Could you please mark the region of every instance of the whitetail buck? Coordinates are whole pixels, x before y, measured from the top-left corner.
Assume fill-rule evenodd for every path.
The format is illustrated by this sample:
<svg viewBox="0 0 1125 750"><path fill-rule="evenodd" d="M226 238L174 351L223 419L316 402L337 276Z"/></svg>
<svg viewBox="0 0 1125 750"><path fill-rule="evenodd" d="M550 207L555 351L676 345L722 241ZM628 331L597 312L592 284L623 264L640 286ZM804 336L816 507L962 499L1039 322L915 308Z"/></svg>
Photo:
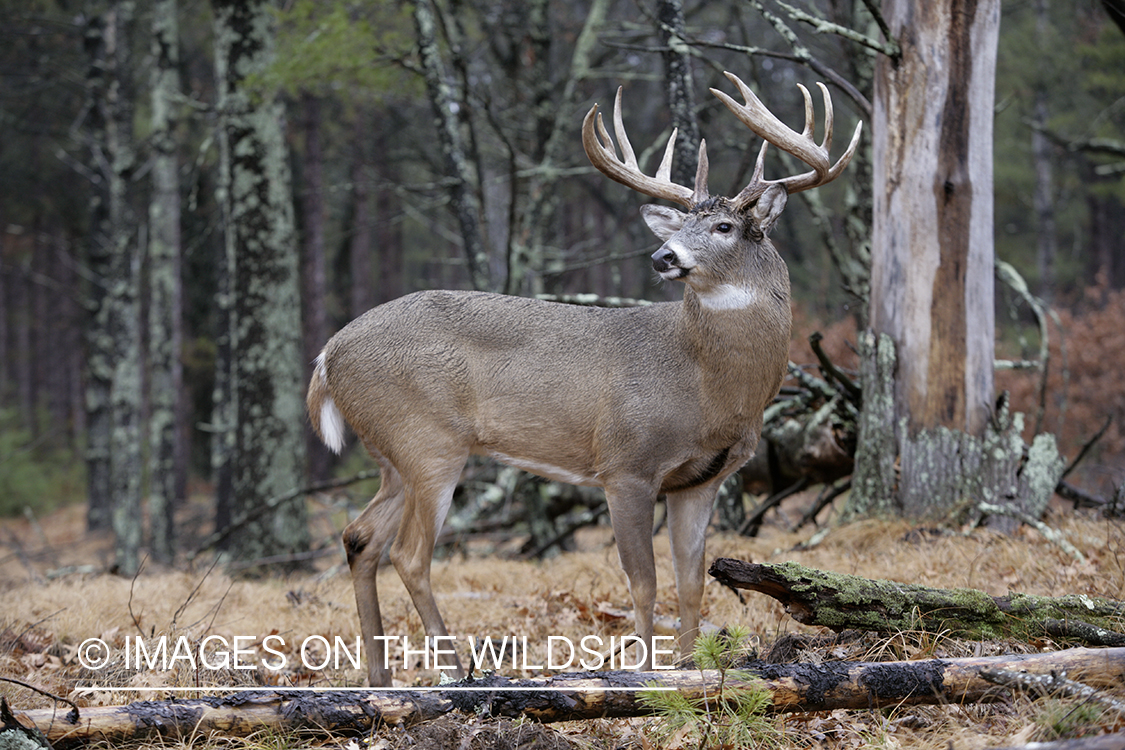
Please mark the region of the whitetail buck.
<svg viewBox="0 0 1125 750"><path fill-rule="evenodd" d="M833 114L828 90L822 85L826 132L821 146L813 141L813 102L803 86L807 124L799 135L779 121L737 77L728 73L746 104L711 89L753 132L813 167L810 172L778 180L762 180L764 143L751 182L733 198L711 197L706 190L708 164L703 144L693 189L670 182L673 134L655 178L642 174L622 126L619 89L613 114L617 139L625 159L620 160L595 105L583 122L583 144L592 163L607 176L643 193L685 206L687 213L654 204L642 208L646 223L664 243L651 257L656 272L665 279L685 282L683 301L628 309L589 308L479 292L431 291L412 294L370 310L337 333L319 355L307 396L313 426L331 450L341 451L346 421L381 467L381 488L343 536L353 580L371 685L390 685L375 572L386 546L431 638L448 634L430 588L432 550L469 454L483 454L556 481L604 487L619 555L633 598L636 632L651 649L656 576L651 534L657 496L665 493L681 620L680 647L688 650L697 632L704 577L704 538L718 486L753 454L761 432L763 411L776 394L786 370L791 318L788 269L767 237L791 193L823 185L839 175L855 151L861 128L835 166L830 160Z"/></svg>

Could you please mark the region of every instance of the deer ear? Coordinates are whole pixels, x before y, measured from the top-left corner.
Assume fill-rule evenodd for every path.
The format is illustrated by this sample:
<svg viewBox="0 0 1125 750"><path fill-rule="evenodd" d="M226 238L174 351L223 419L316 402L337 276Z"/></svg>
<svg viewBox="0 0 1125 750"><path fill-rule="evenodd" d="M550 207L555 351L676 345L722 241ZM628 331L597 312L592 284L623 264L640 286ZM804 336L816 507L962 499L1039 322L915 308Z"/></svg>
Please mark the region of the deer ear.
<svg viewBox="0 0 1125 750"><path fill-rule="evenodd" d="M788 194L786 188L778 184L772 184L767 188L751 209L750 213L763 234L768 234L782 213L786 205Z"/></svg>
<svg viewBox="0 0 1125 750"><path fill-rule="evenodd" d="M653 204L645 204L640 209L643 217L649 227L660 240L666 241L682 228L684 218L686 214L670 207Z"/></svg>

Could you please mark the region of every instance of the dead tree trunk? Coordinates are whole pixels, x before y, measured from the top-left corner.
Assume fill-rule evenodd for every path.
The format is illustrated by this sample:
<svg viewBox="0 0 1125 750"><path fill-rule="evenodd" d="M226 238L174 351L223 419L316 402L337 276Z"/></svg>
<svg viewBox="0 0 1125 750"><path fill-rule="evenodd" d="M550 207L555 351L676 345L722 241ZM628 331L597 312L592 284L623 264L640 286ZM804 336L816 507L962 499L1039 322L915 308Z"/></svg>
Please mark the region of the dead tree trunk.
<svg viewBox="0 0 1125 750"><path fill-rule="evenodd" d="M1012 638L1026 640L1048 635L1054 638L1075 640L1092 645L1125 646L1125 635L1115 631L1125 613L1125 603L1083 595L1048 597L1013 593L997 598L975 589L940 589L823 571L792 563L766 565L721 558L712 563L709 573L725 585L767 594L782 603L792 617L803 624L824 626L836 631L854 629L888 632L920 630L971 639Z"/></svg>
<svg viewBox="0 0 1125 750"><path fill-rule="evenodd" d="M509 717L524 716L545 722L645 715L652 712L639 701L639 694L656 686L674 689L690 701L717 694L721 681L715 671L675 671L667 672L617 672L565 674L548 678L513 680L495 676L456 687L435 690L247 691L216 697L136 702L128 705L84 708L77 717L50 708L15 713L22 724L37 727L57 750L97 741L112 743L157 736L173 738L219 734L241 737L262 730L343 734L365 733L378 724L399 725L432 719L451 711ZM1125 648L1079 649L1043 654L902 662L828 662L816 664L770 664L756 661L739 670L754 678L745 684L727 674L725 690L736 684L770 691L772 712L817 711L942 703L958 704L1002 699L1007 693L978 675L982 669L999 669L1042 674L1062 670L1091 682L1114 680L1125 667Z"/></svg>
<svg viewBox="0 0 1125 750"><path fill-rule="evenodd" d="M889 32L901 50L897 57L882 56L876 64L873 133L875 195L872 246L870 321L875 333L861 336L866 378L855 482L846 515L900 514L915 518L944 518L968 496L1037 517L1043 510L1062 468L1053 440L1039 439L1024 463L1020 416L996 413L993 391L994 327L992 151L995 61L1000 11L999 2L891 0L882 6ZM1017 477L1049 486L1045 493L1026 494Z"/></svg>

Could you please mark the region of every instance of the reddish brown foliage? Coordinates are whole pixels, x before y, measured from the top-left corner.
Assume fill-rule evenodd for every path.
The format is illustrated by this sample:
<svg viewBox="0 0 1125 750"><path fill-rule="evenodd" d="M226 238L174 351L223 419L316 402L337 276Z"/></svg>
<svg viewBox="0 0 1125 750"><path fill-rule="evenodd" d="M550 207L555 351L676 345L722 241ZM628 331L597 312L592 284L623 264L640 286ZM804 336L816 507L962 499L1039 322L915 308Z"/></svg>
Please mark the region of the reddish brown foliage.
<svg viewBox="0 0 1125 750"><path fill-rule="evenodd" d="M1045 407L1039 431L1055 433L1062 454L1072 460L1082 447L1110 418L1111 424L1072 479L1089 491L1108 497L1125 478L1125 290L1113 291L1101 285L1090 288L1081 302L1058 312L1062 329L1051 323L1050 360ZM815 364L817 360L807 340L815 330L824 333L822 348L838 366L852 372L859 366L853 348L856 337L855 321L850 317L825 325L800 309L794 309L793 336L790 346L790 359L797 364ZM1040 406L1040 374L1034 370L996 372L996 391L1010 391L1012 409L1026 414L1025 439L1032 439ZM1000 344L996 356L1020 359L1021 355Z"/></svg>
<svg viewBox="0 0 1125 750"><path fill-rule="evenodd" d="M1125 479L1125 290L1113 291L1099 285L1088 290L1084 300L1071 308L1058 310L1062 331L1051 325L1050 360L1042 431L1056 433L1062 453L1072 459L1086 442L1104 425L1107 418L1112 420L1108 430L1084 461L1077 481L1090 491L1111 495L1114 486ZM997 373L997 388L1011 391L1013 409L1025 412L1028 416L1026 436L1030 436L1039 408L1040 375L1035 370Z"/></svg>
<svg viewBox="0 0 1125 750"><path fill-rule="evenodd" d="M815 332L820 332L823 336L821 347L835 365L843 371L852 373L858 369L858 360L854 348L857 337L855 319L849 316L826 324L816 319L803 309L795 307L793 311L792 335L789 352L790 360L799 365L817 364L817 359L808 341L808 337Z"/></svg>

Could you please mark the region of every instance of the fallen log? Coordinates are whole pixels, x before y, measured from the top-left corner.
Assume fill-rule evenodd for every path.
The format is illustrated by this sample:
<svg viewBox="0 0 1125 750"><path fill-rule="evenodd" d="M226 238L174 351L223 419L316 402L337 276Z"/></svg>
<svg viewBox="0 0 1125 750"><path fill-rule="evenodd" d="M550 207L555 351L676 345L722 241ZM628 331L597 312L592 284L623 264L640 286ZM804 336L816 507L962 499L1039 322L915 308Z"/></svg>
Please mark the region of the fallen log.
<svg viewBox="0 0 1125 750"><path fill-rule="evenodd" d="M210 735L243 736L262 730L322 734L361 734L380 724L401 725L432 719L454 710L497 717L524 716L545 722L610 717L641 716L652 712L639 701L639 694L655 688L674 689L690 700L718 694L719 674L712 671L671 671L663 672L615 672L563 674L547 678L512 680L496 675L440 688L417 690L252 690L216 696L135 702L128 705L81 708L78 717L48 708L14 713L23 726L38 728L57 750L98 741L116 744L129 739L206 737ZM783 712L864 709L908 704L971 703L998 699L1008 694L980 677L981 668L1045 673L1064 670L1089 682L1116 680L1125 668L1125 648L1113 649L1074 649L1053 653L906 662L837 662L785 664L749 663L740 669L749 682L726 675L726 690L733 682L770 691L772 711Z"/></svg>
<svg viewBox="0 0 1125 750"><path fill-rule="evenodd" d="M757 564L721 557L712 564L709 573L724 585L766 594L782 603L793 618L802 624L824 626L838 632L849 628L880 632L924 631L973 640L1011 638L1028 641L1045 636L1097 646L1125 647L1125 634L1118 632L1125 621L1125 603L1080 594L1057 597L1035 596L1013 592L997 598L975 589L941 589L817 570L791 562L776 564Z"/></svg>

